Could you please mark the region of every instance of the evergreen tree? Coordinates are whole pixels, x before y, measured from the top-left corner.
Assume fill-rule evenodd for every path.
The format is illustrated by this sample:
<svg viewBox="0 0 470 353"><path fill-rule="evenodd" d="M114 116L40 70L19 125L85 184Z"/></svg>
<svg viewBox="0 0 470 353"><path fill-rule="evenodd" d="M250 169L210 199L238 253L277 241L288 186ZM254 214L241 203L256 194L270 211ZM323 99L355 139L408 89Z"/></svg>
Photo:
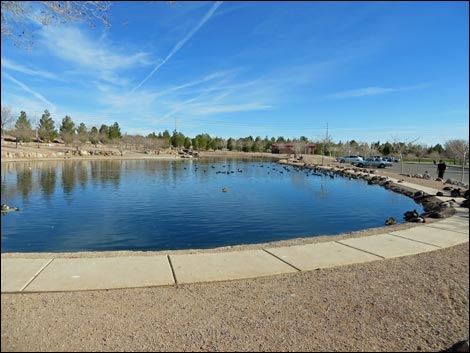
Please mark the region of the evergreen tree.
<svg viewBox="0 0 470 353"><path fill-rule="evenodd" d="M77 128L77 132L78 138L81 143L84 143L88 141L88 135L86 126L84 123L80 123L79 127Z"/></svg>
<svg viewBox="0 0 470 353"><path fill-rule="evenodd" d="M171 143L173 147L182 147L184 146L185 138L184 134L180 133L182 132L177 132L175 129L171 138Z"/></svg>
<svg viewBox="0 0 470 353"><path fill-rule="evenodd" d="M202 150L208 150L210 147L210 142L211 138L210 135L206 134L200 134L196 136L196 140L197 138L199 142L199 148Z"/></svg>
<svg viewBox="0 0 470 353"><path fill-rule="evenodd" d="M216 149L217 151L218 145L218 140L219 139L215 138L211 140L210 143L210 148L215 151Z"/></svg>
<svg viewBox="0 0 470 353"><path fill-rule="evenodd" d="M191 138L189 137L185 137L184 142L184 147L186 148L190 148L192 143Z"/></svg>
<svg viewBox="0 0 470 353"><path fill-rule="evenodd" d="M233 151L235 147L234 139L233 138L229 138L227 142L227 148L229 151Z"/></svg>
<svg viewBox="0 0 470 353"><path fill-rule="evenodd" d="M88 137L91 143L95 145L95 147L96 147L99 141L99 134L100 136L98 129L94 126L93 126L88 133Z"/></svg>
<svg viewBox="0 0 470 353"><path fill-rule="evenodd" d="M27 142L31 141L31 138L33 134L33 130L32 130L30 121L27 118L27 114L23 111L21 111L20 116L17 120L15 124L15 132L17 141L18 143L18 140L25 142Z"/></svg>
<svg viewBox="0 0 470 353"><path fill-rule="evenodd" d="M393 146L388 142L386 142L383 146L381 150L381 152L382 154L387 156L388 155L392 152L393 148Z"/></svg>
<svg viewBox="0 0 470 353"><path fill-rule="evenodd" d="M263 141L264 143L264 150L262 151L265 151L269 149L271 149L272 144L274 140L274 138L268 139L268 137L267 135Z"/></svg>
<svg viewBox="0 0 470 353"><path fill-rule="evenodd" d="M99 141L104 144L108 142L109 136L109 128L107 125L103 124L102 124L99 130Z"/></svg>
<svg viewBox="0 0 470 353"><path fill-rule="evenodd" d="M432 146L432 151L435 152L436 152L440 155L444 153L445 151L442 145L438 143L439 144L436 144L433 148Z"/></svg>
<svg viewBox="0 0 470 353"><path fill-rule="evenodd" d="M116 121L112 126L109 127L109 138L112 140L118 139L122 138L122 137L119 125Z"/></svg>
<svg viewBox="0 0 470 353"><path fill-rule="evenodd" d="M169 147L171 144L171 136L168 130L165 130L162 135L163 138L165 142L165 145Z"/></svg>
<svg viewBox="0 0 470 353"><path fill-rule="evenodd" d="M197 138L193 138L192 141L192 145L194 150L198 150L200 149L199 140Z"/></svg>
<svg viewBox="0 0 470 353"><path fill-rule="evenodd" d="M263 141L260 136L257 136L251 148L252 152L260 152L264 150L264 145Z"/></svg>
<svg viewBox="0 0 470 353"><path fill-rule="evenodd" d="M75 133L75 125L71 118L72 117L66 116L65 117L62 121L62 124L60 128L60 135L66 144L72 143L74 139Z"/></svg>
<svg viewBox="0 0 470 353"><path fill-rule="evenodd" d="M49 111L46 109L40 120L38 130L39 136L40 138L49 142L54 140L58 135L58 133L55 128L55 124L53 120L50 115Z"/></svg>
<svg viewBox="0 0 470 353"><path fill-rule="evenodd" d="M103 124L102 124L99 130L100 135L101 134L104 134L109 135L109 127L107 125Z"/></svg>

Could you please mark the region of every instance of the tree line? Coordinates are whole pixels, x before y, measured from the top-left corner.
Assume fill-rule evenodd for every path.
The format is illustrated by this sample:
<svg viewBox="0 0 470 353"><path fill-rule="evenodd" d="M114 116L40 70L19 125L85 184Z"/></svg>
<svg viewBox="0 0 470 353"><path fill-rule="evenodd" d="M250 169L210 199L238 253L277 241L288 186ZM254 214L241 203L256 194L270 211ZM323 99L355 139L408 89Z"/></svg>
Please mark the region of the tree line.
<svg viewBox="0 0 470 353"><path fill-rule="evenodd" d="M19 116L15 122L14 129L8 132L14 136L17 142L29 142L33 141L49 143L55 141L59 138L67 145L76 142L85 143L89 142L95 145L99 143L105 144L111 141L122 138L121 130L117 122L109 126L102 124L99 129L95 125L88 130L84 122L76 125L70 116L66 115L63 119L58 129L57 129L49 111L46 109L42 115L38 125L34 129L30 120L25 112L21 111ZM4 117L4 107L2 107L2 136L4 135L6 125L11 122L11 118Z"/></svg>
<svg viewBox="0 0 470 353"><path fill-rule="evenodd" d="M14 137L17 142L53 142L60 138L66 145L74 145L78 147L87 143L96 146L100 144L111 144L116 145L121 149L142 149L146 151L156 151L173 147L191 149L199 151L216 150L224 150L244 152L270 152L273 144L283 145L290 143L295 153L300 154L305 153L307 144L312 143L316 144L315 153L334 157L353 154L366 156L375 155L424 158L438 159L443 158L450 158L459 159L460 163L467 160L469 148L468 140L447 140L443 147L439 142L433 146L428 146L404 139L395 138L392 142L387 141L383 143L379 141L371 143L359 142L352 140L344 142L340 141L335 143L329 136L313 141L304 136L298 138L272 137L249 136L240 138L231 138L212 137L206 133L199 134L194 137L186 136L181 132L175 130L171 133L167 130L158 133L152 132L146 136L122 134L118 121L111 125L102 124L99 128L95 126L89 128L83 123L76 124L70 116L65 115L57 129L49 111L44 110L38 125L33 128L32 124L26 113L22 110L12 129L7 132ZM14 119L9 108L2 105L1 124L1 131L3 136L7 126L12 124Z"/></svg>

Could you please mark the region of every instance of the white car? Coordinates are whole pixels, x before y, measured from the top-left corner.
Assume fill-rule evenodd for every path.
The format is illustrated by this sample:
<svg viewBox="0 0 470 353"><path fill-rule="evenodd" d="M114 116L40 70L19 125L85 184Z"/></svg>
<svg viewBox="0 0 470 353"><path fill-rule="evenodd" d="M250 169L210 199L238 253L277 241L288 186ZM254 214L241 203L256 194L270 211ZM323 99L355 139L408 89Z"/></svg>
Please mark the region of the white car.
<svg viewBox="0 0 470 353"><path fill-rule="evenodd" d="M364 161L362 157L355 155L350 155L348 156L339 157L338 156L337 161L341 163L345 163L347 162L358 166L361 167L364 165Z"/></svg>
<svg viewBox="0 0 470 353"><path fill-rule="evenodd" d="M380 158L366 158L362 163L361 161L361 165L357 164L358 167L363 167L361 166L370 167L384 168L387 166L392 166L392 163L384 159ZM354 165L355 165L355 163L351 163Z"/></svg>

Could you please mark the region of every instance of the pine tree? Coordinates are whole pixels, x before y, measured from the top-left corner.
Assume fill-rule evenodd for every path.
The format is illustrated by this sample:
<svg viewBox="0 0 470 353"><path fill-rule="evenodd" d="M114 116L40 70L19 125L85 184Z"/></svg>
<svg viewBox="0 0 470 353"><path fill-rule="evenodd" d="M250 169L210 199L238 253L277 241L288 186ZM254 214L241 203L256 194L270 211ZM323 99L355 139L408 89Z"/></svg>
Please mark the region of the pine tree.
<svg viewBox="0 0 470 353"><path fill-rule="evenodd" d="M70 116L64 116L66 117L62 120L62 124L60 128L60 133L61 137L64 141L67 144L72 143L74 138L75 132L75 125Z"/></svg>
<svg viewBox="0 0 470 353"><path fill-rule="evenodd" d="M58 133L55 128L55 124L53 120L50 115L49 111L46 109L40 120L39 125L38 131L39 135L40 138L49 142L53 141L58 135Z"/></svg>
<svg viewBox="0 0 470 353"><path fill-rule="evenodd" d="M84 143L88 141L88 135L86 126L84 123L80 123L79 127L77 128L77 132L78 138L81 143Z"/></svg>
<svg viewBox="0 0 470 353"><path fill-rule="evenodd" d="M113 140L122 138L122 137L119 125L116 121L112 126L109 127L108 131L110 140Z"/></svg>
<svg viewBox="0 0 470 353"><path fill-rule="evenodd" d="M99 135L100 135L98 130L97 127L93 126L88 133L88 137L89 137L91 143L97 147L97 145L99 141Z"/></svg>
<svg viewBox="0 0 470 353"><path fill-rule="evenodd" d="M30 121L27 118L27 114L23 111L21 111L20 116L17 120L15 124L16 141L21 140L19 141L27 142L31 141L31 139L33 132Z"/></svg>

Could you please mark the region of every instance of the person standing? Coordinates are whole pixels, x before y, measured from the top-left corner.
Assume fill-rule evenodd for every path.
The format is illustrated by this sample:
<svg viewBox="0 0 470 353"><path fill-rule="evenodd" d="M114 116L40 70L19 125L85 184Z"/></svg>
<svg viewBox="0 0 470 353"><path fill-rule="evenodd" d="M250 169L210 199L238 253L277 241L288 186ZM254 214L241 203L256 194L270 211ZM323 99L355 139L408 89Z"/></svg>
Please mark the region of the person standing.
<svg viewBox="0 0 470 353"><path fill-rule="evenodd" d="M437 170L438 178L443 179L444 177L444 173L447 167L444 161L442 160L440 160L437 166Z"/></svg>

